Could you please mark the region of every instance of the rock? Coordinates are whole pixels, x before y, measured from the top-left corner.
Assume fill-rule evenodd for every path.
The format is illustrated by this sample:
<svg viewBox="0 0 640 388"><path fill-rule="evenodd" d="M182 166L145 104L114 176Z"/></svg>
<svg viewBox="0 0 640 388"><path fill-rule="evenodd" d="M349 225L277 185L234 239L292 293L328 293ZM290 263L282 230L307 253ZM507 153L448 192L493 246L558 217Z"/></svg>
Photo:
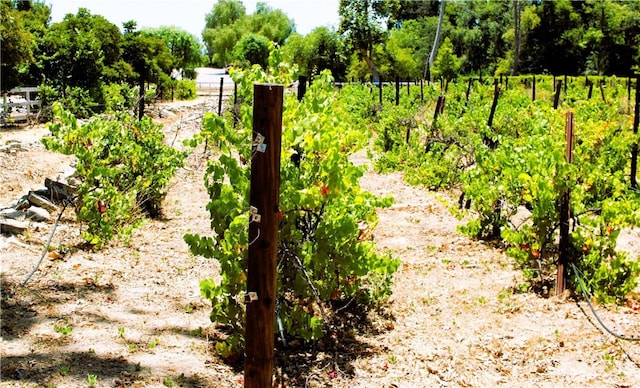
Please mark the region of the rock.
<svg viewBox="0 0 640 388"><path fill-rule="evenodd" d="M25 210L31 206L27 196L24 196L18 200L12 207L16 210L21 210L21 211Z"/></svg>
<svg viewBox="0 0 640 388"><path fill-rule="evenodd" d="M0 213L0 219L2 219L23 220L27 215L25 212L17 210L13 208L9 208L7 209L3 209Z"/></svg>
<svg viewBox="0 0 640 388"><path fill-rule="evenodd" d="M25 232L28 227L28 223L23 221L19 221L10 219L0 219L0 233L15 234L21 234Z"/></svg>
<svg viewBox="0 0 640 388"><path fill-rule="evenodd" d="M76 188L62 182L53 181L53 180L46 178L45 181L45 186L49 189L50 193L50 197L58 200L71 199L77 192Z"/></svg>
<svg viewBox="0 0 640 388"><path fill-rule="evenodd" d="M32 205L43 208L49 211L50 212L54 212L58 211L58 207L53 203L47 199L42 196L37 194L34 192L30 192L28 198L29 201Z"/></svg>
<svg viewBox="0 0 640 388"><path fill-rule="evenodd" d="M40 207L34 206L32 206L27 210L26 215L29 219L37 222L44 221L50 221L51 219L51 214L45 209Z"/></svg>

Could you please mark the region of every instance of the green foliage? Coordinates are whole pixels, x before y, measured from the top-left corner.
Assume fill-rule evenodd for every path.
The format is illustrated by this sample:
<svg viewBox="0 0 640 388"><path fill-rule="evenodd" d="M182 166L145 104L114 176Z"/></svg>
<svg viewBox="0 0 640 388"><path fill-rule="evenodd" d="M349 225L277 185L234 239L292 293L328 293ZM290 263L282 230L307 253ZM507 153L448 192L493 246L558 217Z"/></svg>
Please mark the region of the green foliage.
<svg viewBox="0 0 640 388"><path fill-rule="evenodd" d="M461 64L460 60L454 53L452 44L449 38L447 36L438 51L433 67L433 74L436 79L442 78L446 80L450 80L456 77Z"/></svg>
<svg viewBox="0 0 640 388"><path fill-rule="evenodd" d="M288 38L283 50L286 60L290 63L294 63L298 65L300 74L312 77L318 74L323 70L330 70L335 79L342 80L345 78L346 69L348 64L348 56L346 48L343 41L338 33L326 27L318 27L306 36L302 36L298 34L293 34Z"/></svg>
<svg viewBox="0 0 640 388"><path fill-rule="evenodd" d="M173 67L181 71L181 75L186 78L189 73L188 69L193 69L201 65L202 61L202 49L201 45L194 36L187 32L176 27L168 26L162 26L162 27L150 29L145 29L144 33L162 40L166 44L173 59Z"/></svg>
<svg viewBox="0 0 640 388"><path fill-rule="evenodd" d="M2 59L0 66L2 75L0 83L0 90L3 92L13 88L20 84L20 68L34 61L32 50L33 37L25 28L21 12L14 8L11 1L3 0L0 3L0 13L2 16L0 23L0 35L2 38L2 43L0 46L0 56Z"/></svg>
<svg viewBox="0 0 640 388"><path fill-rule="evenodd" d="M250 34L245 36L234 46L233 55L234 59L240 64L246 66L250 66L256 64L260 66L264 69L267 65L269 54L273 45L266 37L255 34Z"/></svg>
<svg viewBox="0 0 640 388"><path fill-rule="evenodd" d="M192 80L179 80L176 85L175 90L175 98L182 100L189 100L197 98L197 93L196 82Z"/></svg>
<svg viewBox="0 0 640 388"><path fill-rule="evenodd" d="M475 238L500 241L522 271L530 286L549 284L555 276L558 257L559 218L561 199L567 190L571 189L571 220L569 260L576 265L586 279L588 289L602 302L621 302L627 294L635 288L640 274L640 260L615 248L620 229L640 225L640 197L628 188L628 166L631 147L639 139L631 132L632 116L624 114L626 97L615 84L616 79L609 79L606 98L614 103L603 105L600 99L585 100L586 90L574 81L565 98L566 107L554 111L548 99L531 102L531 98L519 88L502 91L491 129L487 124L494 87L473 82L469 100L465 98L467 83L453 83L445 95L446 105L435 123L432 118L424 119L424 111L411 109L416 103L409 98L401 107L390 107L387 94L383 110L377 113L376 134L376 169L386 171L390 169L403 170L407 181L431 188L459 188L462 192L456 214L466 220L459 230ZM568 163L565 154L565 117L568 110L574 111L576 135L573 163ZM403 124L416 119L416 126L412 130L415 141L407 143L403 135L407 131ZM428 112L433 112L434 91L427 90ZM550 79L538 77L539 85L550 84Z"/></svg>
<svg viewBox="0 0 640 388"><path fill-rule="evenodd" d="M301 103L292 95L285 96L283 122L281 167L278 291L278 309L287 335L310 341L321 337L328 322L324 322L318 309L330 310L332 305L342 305L352 298L366 304L379 302L390 294L392 275L400 264L388 255L378 253L373 242L366 238L376 223L375 207L390 206L392 198L378 198L360 189L359 182L364 170L349 162L348 155L367 144L367 136L349 121L348 107L338 102L329 73L323 73L314 80ZM212 302L211 320L233 327L231 337L215 347L225 358L236 354L242 346L244 324L249 211L249 167L247 163L251 158L251 148L245 145L251 140L251 105L244 104L241 109L242 124L238 127L211 113L205 117L203 133L211 144L219 144L221 153L219 158L209 163L205 180L211 199L208 205L214 236L185 235L185 239L194 254L217 259L221 266L222 280L218 283L208 278L201 282L201 293ZM268 73L257 67L245 71L232 73L242 101L251 101L252 87L255 82L290 82L292 74L278 59L279 52L273 52ZM320 300L319 306L306 276L310 278Z"/></svg>
<svg viewBox="0 0 640 388"><path fill-rule="evenodd" d="M113 84L105 85L103 88L105 99L105 112L111 113L127 111L134 107L137 91L125 84L117 84Z"/></svg>
<svg viewBox="0 0 640 388"><path fill-rule="evenodd" d="M136 122L131 116L121 113L112 118L104 117L96 117L81 126L73 114L62 109L61 105L54 104L54 121L48 126L52 136L41 139L47 149L66 154L73 154L77 157L76 172L81 181L78 190L77 219L87 224L87 230L82 233L86 241L97 248L102 247L115 236L127 241L133 228L139 225L145 213L153 217L158 216L165 191L176 169L182 165L185 154L168 147L163 143L164 137L160 127L148 118Z"/></svg>

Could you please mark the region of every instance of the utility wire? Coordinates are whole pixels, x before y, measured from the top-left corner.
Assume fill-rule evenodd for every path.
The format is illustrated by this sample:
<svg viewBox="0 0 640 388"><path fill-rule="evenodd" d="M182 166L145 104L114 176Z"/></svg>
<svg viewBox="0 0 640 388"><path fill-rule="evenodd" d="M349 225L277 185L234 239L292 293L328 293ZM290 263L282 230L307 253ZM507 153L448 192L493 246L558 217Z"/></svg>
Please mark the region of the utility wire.
<svg viewBox="0 0 640 388"><path fill-rule="evenodd" d="M622 335L614 332L610 328L605 325L597 313L590 300L592 297L591 293L588 291L584 283L583 276L582 272L572 263L571 264L572 269L578 280L579 286L582 292L582 295L587 302L590 308L592 313L598 322L604 330L616 338L627 341L640 341L640 337Z"/></svg>

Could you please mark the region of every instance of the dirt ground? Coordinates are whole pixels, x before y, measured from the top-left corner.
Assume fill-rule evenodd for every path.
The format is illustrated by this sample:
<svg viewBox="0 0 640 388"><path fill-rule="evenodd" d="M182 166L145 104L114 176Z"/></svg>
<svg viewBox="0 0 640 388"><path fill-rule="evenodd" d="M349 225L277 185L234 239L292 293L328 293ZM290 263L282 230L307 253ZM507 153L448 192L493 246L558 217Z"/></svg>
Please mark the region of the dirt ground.
<svg viewBox="0 0 640 388"><path fill-rule="evenodd" d="M457 234L457 221L447 210L448 197L405 184L400 173L381 175L368 171L361 186L379 195L393 194L395 205L379 211L380 221L373 235L380 249L389 250L402 261L390 301L382 310L360 318L362 331L351 336L341 332L334 348L323 346L277 352L276 373L283 386L338 387L481 387L504 386L539 387L640 387L640 342L621 341L601 330L585 302L570 295L546 298L530 293L516 292L522 276L502 250ZM51 242L52 249L25 287L18 287L39 260L54 223L33 223L24 235L0 235L2 318L1 387L146 387L240 387L243 383L242 364L228 365L217 356L213 347L220 334L209 320L210 305L199 294L199 280L219 275L217 263L190 254L182 236L188 232L210 234L202 155L194 154L177 174L166 198L163 219L149 221L135 231L129 247L117 242L98 252L83 250L73 210L66 210ZM15 139L22 147L15 155L0 152L0 208L6 207L31 190L43 189L45 177L55 179L69 169L72 158L46 151L38 140L48 132L44 127L0 129L0 145ZM176 144L199 130L199 116L217 106L213 99L200 97L197 101L155 107L157 118L165 124L166 138ZM625 306L613 307L596 306L602 319L615 332L640 338L640 304L637 297ZM640 232L628 231L622 246L639 254ZM364 157L355 157L354 163L369 163Z"/></svg>

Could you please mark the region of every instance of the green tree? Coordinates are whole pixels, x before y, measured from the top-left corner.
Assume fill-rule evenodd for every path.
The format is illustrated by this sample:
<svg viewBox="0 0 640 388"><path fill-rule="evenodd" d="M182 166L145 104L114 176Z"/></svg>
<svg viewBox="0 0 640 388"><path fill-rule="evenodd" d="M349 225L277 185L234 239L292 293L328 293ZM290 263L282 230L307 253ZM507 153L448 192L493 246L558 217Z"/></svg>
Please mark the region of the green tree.
<svg viewBox="0 0 640 388"><path fill-rule="evenodd" d="M305 36L295 33L288 38L283 50L288 61L298 65L300 74L313 77L319 74L324 70L330 70L335 79L344 80L348 64L348 55L343 41L340 36L335 30L325 27L318 27Z"/></svg>
<svg viewBox="0 0 640 388"><path fill-rule="evenodd" d="M218 0L215 4L211 12L205 16L205 29L215 29L227 26L243 19L246 15L246 10L241 1L235 0Z"/></svg>
<svg viewBox="0 0 640 388"><path fill-rule="evenodd" d="M606 74L631 75L631 68L635 64L634 57L637 59L638 48L640 43L640 15L637 8L634 13L633 3L607 0L598 1L587 0L583 6L588 27L581 43L586 49L586 72L594 74Z"/></svg>
<svg viewBox="0 0 640 388"><path fill-rule="evenodd" d="M405 79L416 79L421 77L423 64L426 63L426 48L424 44L428 32L422 27L426 25L423 19L422 23L416 20L408 20L403 22L401 28L395 28L390 31L389 38L385 46L387 52L390 58L391 66L395 74Z"/></svg>
<svg viewBox="0 0 640 388"><path fill-rule="evenodd" d="M266 2L258 2L256 8L256 12L248 17L247 21L249 28L252 33L262 35L277 44L282 45L290 34L295 30L295 24L283 11L269 7Z"/></svg>
<svg viewBox="0 0 640 388"><path fill-rule="evenodd" d="M204 43L207 57L210 64L223 66L231 62L233 48L242 36L242 31L241 22L246 19L246 10L242 2L235 0L219 0L214 6L211 12L205 16L205 28L202 34L202 39Z"/></svg>
<svg viewBox="0 0 640 388"><path fill-rule="evenodd" d="M243 34L243 30L241 24L233 24L214 29L208 28L203 32L203 39L205 43L207 55L210 64L221 67L231 63L233 59L233 50L235 46L241 39Z"/></svg>
<svg viewBox="0 0 640 388"><path fill-rule="evenodd" d="M438 54L434 62L433 71L435 78L442 78L446 80L450 80L456 77L461 64L460 59L455 55L453 45L447 36L442 44L438 52Z"/></svg>
<svg viewBox="0 0 640 388"><path fill-rule="evenodd" d="M358 57L366 62L375 81L379 81L379 71L374 61L374 56L375 46L383 42L385 37L382 26L389 18L390 10L389 3L383 0L340 0L339 7L340 22L339 33L345 34L348 43L358 55Z"/></svg>
<svg viewBox="0 0 640 388"><path fill-rule="evenodd" d="M264 70L267 65L272 44L267 38L261 35L253 34L248 34L243 37L235 47L233 52L234 58L242 64L247 65L259 64Z"/></svg>
<svg viewBox="0 0 640 388"><path fill-rule="evenodd" d="M145 92L145 82L155 83L161 90L170 83L170 79L169 75L173 68L173 61L169 49L163 40L148 34L140 31L136 31L136 23L132 21L124 23L125 34L122 42L123 58L132 67L133 71L131 82L137 83L139 90L139 98L138 117L140 120L144 116Z"/></svg>
<svg viewBox="0 0 640 388"><path fill-rule="evenodd" d="M546 1L532 5L532 10L537 18L527 16L530 20L535 21L539 20L532 29L523 32L522 50L520 60L522 73L537 73L548 72L552 74L581 74L584 70L584 54L578 43L584 35L583 23L580 15L574 8L570 0L558 0L556 1ZM523 24L526 17L523 13Z"/></svg>
<svg viewBox="0 0 640 388"><path fill-rule="evenodd" d="M19 85L20 83L20 69L27 66L34 61L32 50L33 46L33 36L25 29L21 12L14 8L12 2L8 0L2 0L0 3L0 13L2 17L0 24L0 55L1 59L0 69L2 74L0 88L3 92Z"/></svg>
<svg viewBox="0 0 640 388"><path fill-rule="evenodd" d="M102 87L104 80L104 70L117 62L120 58L119 42L121 35L118 28L99 15L93 15L86 9L80 8L76 14L67 14L61 22L53 24L47 31L40 43L38 65L46 84L51 86L63 96L67 93L67 88L80 88L87 92L94 105L94 111L100 111L103 100Z"/></svg>
<svg viewBox="0 0 640 388"><path fill-rule="evenodd" d="M186 31L176 27L170 26L162 26L158 28L145 29L144 33L163 40L168 47L170 53L173 58L173 63L176 69L180 69L184 78L187 74L195 75L193 70L202 63L202 49L201 45L194 36Z"/></svg>

